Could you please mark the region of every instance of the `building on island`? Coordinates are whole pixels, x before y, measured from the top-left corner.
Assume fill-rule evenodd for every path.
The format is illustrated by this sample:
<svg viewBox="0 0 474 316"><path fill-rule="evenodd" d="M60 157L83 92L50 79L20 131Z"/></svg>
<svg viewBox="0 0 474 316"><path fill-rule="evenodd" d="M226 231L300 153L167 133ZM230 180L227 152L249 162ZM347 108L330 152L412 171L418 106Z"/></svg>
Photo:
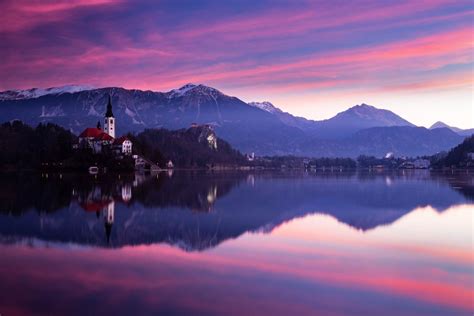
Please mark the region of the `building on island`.
<svg viewBox="0 0 474 316"><path fill-rule="evenodd" d="M122 137L115 139L113 143L113 147L116 153L120 154L121 153L126 155L130 155L132 152L132 142L126 136L122 136Z"/></svg>
<svg viewBox="0 0 474 316"><path fill-rule="evenodd" d="M107 108L104 120L104 131L112 137L115 138L115 119L112 110L112 106L110 94L108 100Z"/></svg>
<svg viewBox="0 0 474 316"><path fill-rule="evenodd" d="M114 138L109 135L99 128L86 128L79 136L79 148L91 148L94 153L101 153L103 147L111 145L114 140Z"/></svg>
<svg viewBox="0 0 474 316"><path fill-rule="evenodd" d="M96 128L86 128L79 136L79 145L78 147L83 149L88 148L92 149L93 153L102 153L106 148L111 150L112 153L116 155L132 155L132 142L125 136L115 139L115 133L116 129L115 125L116 121L112 111L112 102L109 94L108 102L104 119L104 129L102 130L99 121Z"/></svg>

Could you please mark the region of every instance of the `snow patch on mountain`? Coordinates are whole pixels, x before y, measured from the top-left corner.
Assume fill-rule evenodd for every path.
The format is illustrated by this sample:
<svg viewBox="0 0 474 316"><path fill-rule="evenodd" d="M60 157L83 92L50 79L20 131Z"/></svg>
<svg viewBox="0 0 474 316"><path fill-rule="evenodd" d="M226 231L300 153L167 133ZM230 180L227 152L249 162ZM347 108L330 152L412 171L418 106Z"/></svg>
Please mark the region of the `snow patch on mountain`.
<svg viewBox="0 0 474 316"><path fill-rule="evenodd" d="M61 87L39 88L35 88L24 90L11 90L0 92L0 100L14 100L31 99L38 98L45 95L57 94L59 95L65 93L73 93L96 89L92 86L86 85L66 85Z"/></svg>
<svg viewBox="0 0 474 316"><path fill-rule="evenodd" d="M140 117L137 113L131 110L127 107L125 107L125 114L131 118L133 124L142 125L146 125L145 123Z"/></svg>
<svg viewBox="0 0 474 316"><path fill-rule="evenodd" d="M55 106L53 107L47 108L44 106L42 106L42 112L40 116L42 118L47 118L56 117L65 116L65 114L60 105L59 106Z"/></svg>
<svg viewBox="0 0 474 316"><path fill-rule="evenodd" d="M125 111L126 115L127 115L133 118L134 117L136 116L136 113L131 110L127 107L125 107Z"/></svg>
<svg viewBox="0 0 474 316"><path fill-rule="evenodd" d="M95 116L100 117L103 115L101 114L96 110L94 106L90 106L90 107L87 114L89 116Z"/></svg>
<svg viewBox="0 0 474 316"><path fill-rule="evenodd" d="M250 102L248 103L249 105L260 109L267 112L271 113L282 112L279 108L276 107L271 103L267 101L262 101L264 102Z"/></svg>
<svg viewBox="0 0 474 316"><path fill-rule="evenodd" d="M216 89L201 84L197 85L192 83L189 83L179 88L171 90L172 91L167 92L168 96L169 99L186 96L193 95L201 95L210 96L214 98L218 96L218 95L222 95L222 93Z"/></svg>
<svg viewBox="0 0 474 316"><path fill-rule="evenodd" d="M187 84L177 89L174 89L169 92L169 98L179 97L183 96L189 91L197 87L197 85L190 83Z"/></svg>

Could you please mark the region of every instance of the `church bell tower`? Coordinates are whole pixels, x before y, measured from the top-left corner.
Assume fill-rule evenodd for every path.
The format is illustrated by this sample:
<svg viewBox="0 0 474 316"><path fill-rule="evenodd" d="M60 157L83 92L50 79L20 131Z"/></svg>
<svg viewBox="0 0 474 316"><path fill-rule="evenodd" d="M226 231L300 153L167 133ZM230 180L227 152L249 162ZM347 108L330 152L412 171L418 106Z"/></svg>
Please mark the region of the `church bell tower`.
<svg viewBox="0 0 474 316"><path fill-rule="evenodd" d="M104 131L112 137L115 138L115 119L112 110L111 98L109 94L108 102L104 122Z"/></svg>

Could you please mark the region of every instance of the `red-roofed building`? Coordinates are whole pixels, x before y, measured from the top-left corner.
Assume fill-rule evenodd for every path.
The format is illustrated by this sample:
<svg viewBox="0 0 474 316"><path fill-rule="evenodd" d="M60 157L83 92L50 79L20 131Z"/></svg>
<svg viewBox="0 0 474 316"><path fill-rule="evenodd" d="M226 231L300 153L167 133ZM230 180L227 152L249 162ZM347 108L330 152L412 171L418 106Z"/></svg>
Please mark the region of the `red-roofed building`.
<svg viewBox="0 0 474 316"><path fill-rule="evenodd" d="M79 148L91 148L94 153L98 153L102 152L103 147L111 145L114 140L114 138L99 128L86 128L79 136Z"/></svg>
<svg viewBox="0 0 474 316"><path fill-rule="evenodd" d="M81 138L95 138L99 136L101 134L105 132L102 129L98 128L87 128L78 136Z"/></svg>
<svg viewBox="0 0 474 316"><path fill-rule="evenodd" d="M111 149L117 154L121 154L130 155L132 152L132 142L127 137L123 136L117 139L114 138L115 134L115 119L112 112L111 98L109 96L105 118L105 128L103 131L100 127L100 121L96 128L86 128L79 136L79 148L91 148L94 153L101 153L106 146Z"/></svg>

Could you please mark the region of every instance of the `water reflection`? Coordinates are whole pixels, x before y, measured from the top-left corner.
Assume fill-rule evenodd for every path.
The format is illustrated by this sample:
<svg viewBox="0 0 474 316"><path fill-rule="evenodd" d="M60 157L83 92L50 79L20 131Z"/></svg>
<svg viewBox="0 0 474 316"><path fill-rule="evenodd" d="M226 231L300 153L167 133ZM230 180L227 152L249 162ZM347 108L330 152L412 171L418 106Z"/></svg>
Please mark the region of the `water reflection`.
<svg viewBox="0 0 474 316"><path fill-rule="evenodd" d="M327 214L357 230L366 231L381 225L389 224L416 208L429 205L441 212L451 206L465 203L473 199L472 178L469 174L434 174L429 172L371 173L331 173L313 174L291 173L222 173L184 172L173 175L162 173L153 176L135 175L113 175L107 176L49 175L8 178L4 177L0 180L1 198L0 236L3 242L12 243L25 238L113 247L164 242L188 250L204 250L215 246L225 240L235 238L247 232L261 231L269 232L286 221L314 213Z"/></svg>
<svg viewBox="0 0 474 316"><path fill-rule="evenodd" d="M86 314L239 315L472 315L473 305L473 180L469 174L436 174L427 172L306 174L294 173L176 173L150 176L139 175L98 177L64 175L0 178L0 251L3 260L0 269L0 313L7 315L82 315Z"/></svg>

